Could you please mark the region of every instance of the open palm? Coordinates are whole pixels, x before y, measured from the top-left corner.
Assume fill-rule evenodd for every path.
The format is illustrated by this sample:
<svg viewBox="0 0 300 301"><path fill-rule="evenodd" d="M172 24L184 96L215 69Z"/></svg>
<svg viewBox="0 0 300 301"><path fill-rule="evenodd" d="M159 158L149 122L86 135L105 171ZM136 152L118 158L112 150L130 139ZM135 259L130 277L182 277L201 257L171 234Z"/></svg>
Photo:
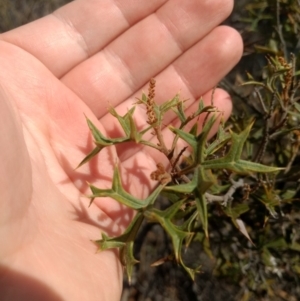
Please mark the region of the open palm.
<svg viewBox="0 0 300 301"><path fill-rule="evenodd" d="M121 114L125 113L146 86L149 79L155 76L157 83L156 101L167 100L179 91L192 112L195 106L194 101L203 95L206 101L210 102L210 91L238 60L241 54L242 44L239 36L233 29L223 26L217 27L231 12L233 1L213 0L208 1L198 0L183 1L175 0L136 1L128 0L119 1L77 0L58 10L53 14L0 36L0 156L1 160L0 179L0 300L102 300L119 300L122 286L122 270L115 251L107 251L95 254L96 248L90 240L99 239L101 230L110 234L119 234L133 214L111 199L96 200L91 207L87 208L89 200L85 196L88 192L87 181L101 187L110 187L113 165L118 161L126 189L140 198L147 196L154 184L147 179L159 158L156 154L133 146L120 149L108 148L90 162L78 169L74 169L94 146L86 123L84 114L108 136L117 136L122 134L113 117L107 114L107 107L112 106ZM217 90L213 102L229 117L231 105L228 95L223 90ZM146 125L145 112L139 107L136 117L140 126ZM166 116L165 124L172 123L174 116Z"/></svg>

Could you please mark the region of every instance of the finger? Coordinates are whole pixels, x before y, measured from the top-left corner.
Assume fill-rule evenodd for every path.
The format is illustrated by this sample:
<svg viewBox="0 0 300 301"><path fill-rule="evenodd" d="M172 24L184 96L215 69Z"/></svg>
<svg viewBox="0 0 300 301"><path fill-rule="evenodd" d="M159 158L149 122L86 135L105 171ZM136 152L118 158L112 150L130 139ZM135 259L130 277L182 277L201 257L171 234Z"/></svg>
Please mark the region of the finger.
<svg viewBox="0 0 300 301"><path fill-rule="evenodd" d="M242 53L242 42L239 34L227 26L218 27L183 55L166 69L156 76L155 102L160 103L174 97L177 92L180 92L180 99L186 100L185 105L187 108L216 85L229 71L237 62L240 58ZM108 114L99 120L105 127L108 134L113 137L124 135L122 129L115 123L111 122L111 115ZM139 104L136 108L135 115L138 128L144 128L148 126L145 107ZM135 97L131 97L126 101L115 108L120 115L124 115L136 100ZM169 113L164 116L164 124L168 125L174 118L175 114ZM228 102L218 109L226 112L228 117L231 106ZM141 89L134 96L141 98L142 91ZM142 90L147 91L147 85ZM227 99L226 96L220 98ZM217 103L221 106L222 102Z"/></svg>
<svg viewBox="0 0 300 301"><path fill-rule="evenodd" d="M55 76L60 77L73 67L98 51L135 23L157 10L166 0L137 1L133 0L104 0L100 1L96 0L78 0L72 2L49 15L36 21L8 32L1 35L0 39L16 45L22 48L33 55L43 63Z"/></svg>
<svg viewBox="0 0 300 301"><path fill-rule="evenodd" d="M114 107L125 99L147 82L149 78L159 73L189 48L203 38L229 14L232 8L232 1L223 1L219 0L207 1L192 0L188 1L170 0L155 13L140 22L111 43L103 50L73 69L62 78L63 82L79 96L93 111L99 118L106 113L106 106L109 102Z"/></svg>

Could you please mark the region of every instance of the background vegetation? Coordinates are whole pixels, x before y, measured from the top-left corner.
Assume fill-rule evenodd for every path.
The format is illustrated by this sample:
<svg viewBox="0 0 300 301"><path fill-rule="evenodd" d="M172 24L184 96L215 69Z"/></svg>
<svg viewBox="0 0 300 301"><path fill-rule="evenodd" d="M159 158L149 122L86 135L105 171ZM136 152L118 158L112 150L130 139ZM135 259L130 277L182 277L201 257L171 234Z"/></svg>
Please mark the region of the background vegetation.
<svg viewBox="0 0 300 301"><path fill-rule="evenodd" d="M299 124L300 112L298 86L300 35L300 3L296 0L235 0L235 10L226 23L236 28L242 34L245 44L244 55L239 65L219 84L232 95L235 109L231 119L227 125L237 132L242 131L251 120L255 120L244 151L245 158L268 165L274 164L285 169L275 177L263 176L248 180L249 190L237 190L234 196L240 209L236 214L243 219L253 244L230 223L230 217L222 211L218 203L210 207L209 218L210 248L204 244L201 235L197 236L185 257L186 263L201 264L203 273L196 276L195 282L191 280L182 268L171 261L157 267L149 267L152 263L161 258L167 257L172 251L172 245L166 233L156 224L145 224L140 231L135 249L136 256L142 263L135 268L131 287L125 279L122 301L129 300L192 300L198 301L217 300L279 300L300 300L300 239L299 164L300 128ZM0 31L5 31L24 24L49 13L69 1L61 0L21 0L0 0ZM162 199L161 206L167 206ZM243 85L250 80L251 84Z"/></svg>

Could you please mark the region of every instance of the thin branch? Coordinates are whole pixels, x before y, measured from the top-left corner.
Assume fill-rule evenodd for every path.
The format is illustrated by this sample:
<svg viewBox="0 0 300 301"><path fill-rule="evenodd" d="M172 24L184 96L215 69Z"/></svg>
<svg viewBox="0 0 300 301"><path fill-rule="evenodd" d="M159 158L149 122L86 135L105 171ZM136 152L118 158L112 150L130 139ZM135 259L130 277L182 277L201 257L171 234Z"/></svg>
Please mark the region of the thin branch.
<svg viewBox="0 0 300 301"><path fill-rule="evenodd" d="M257 96L262 107L265 114L268 114L268 111L265 105L261 95L257 87L255 87L254 90Z"/></svg>
<svg viewBox="0 0 300 301"><path fill-rule="evenodd" d="M221 202L223 206L227 206L228 202L232 200L233 199L233 195L236 191L238 189L244 187L244 181L241 177L238 181L234 181L233 179L230 179L232 185L228 190L226 194L222 196L217 196L207 193L205 193L206 200L210 203L213 202Z"/></svg>

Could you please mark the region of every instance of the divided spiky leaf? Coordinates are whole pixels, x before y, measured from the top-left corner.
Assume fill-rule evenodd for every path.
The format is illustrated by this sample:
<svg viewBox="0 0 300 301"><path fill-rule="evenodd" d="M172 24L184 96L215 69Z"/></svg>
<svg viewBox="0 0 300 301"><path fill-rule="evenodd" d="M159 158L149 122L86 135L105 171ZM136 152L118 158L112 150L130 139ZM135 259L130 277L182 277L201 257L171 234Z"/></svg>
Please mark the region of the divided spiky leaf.
<svg viewBox="0 0 300 301"><path fill-rule="evenodd" d="M154 203L160 193L164 187L164 185L160 185L144 200L136 198L129 193L125 191L123 187L118 167L115 165L112 183L112 189L102 189L98 188L93 185L89 185L92 193L89 197L93 199L99 197L110 197L127 206L131 208L136 210L144 208Z"/></svg>
<svg viewBox="0 0 300 301"><path fill-rule="evenodd" d="M241 159L243 148L247 138L250 132L253 122L247 126L244 131L238 134L234 133L231 134L231 140L232 138L231 146L228 152L224 157L216 159L207 160L202 164L204 168L213 169L225 169L230 170L239 174L248 174L252 172L265 173L275 172L281 170L281 168L275 167L266 166L262 164L244 160Z"/></svg>
<svg viewBox="0 0 300 301"><path fill-rule="evenodd" d="M110 107L109 110L110 114L116 118L117 118L125 133L126 137L129 137L131 133L131 129L132 127L131 123L132 123L130 119L132 119L133 114L135 110L135 106L134 106L123 116L119 115L113 107Z"/></svg>
<svg viewBox="0 0 300 301"><path fill-rule="evenodd" d="M182 205L183 205L183 201L174 204L170 206L170 207L163 211L154 208L146 209L144 213L145 217L151 221L151 222L155 221L161 224L161 225L169 235L172 241L175 258L177 262L181 264L184 269L188 272L192 279L194 279L195 274L199 269L194 270L187 267L184 263L182 259L182 246L184 241L190 237L193 233L183 231L177 226L172 222L174 216Z"/></svg>

